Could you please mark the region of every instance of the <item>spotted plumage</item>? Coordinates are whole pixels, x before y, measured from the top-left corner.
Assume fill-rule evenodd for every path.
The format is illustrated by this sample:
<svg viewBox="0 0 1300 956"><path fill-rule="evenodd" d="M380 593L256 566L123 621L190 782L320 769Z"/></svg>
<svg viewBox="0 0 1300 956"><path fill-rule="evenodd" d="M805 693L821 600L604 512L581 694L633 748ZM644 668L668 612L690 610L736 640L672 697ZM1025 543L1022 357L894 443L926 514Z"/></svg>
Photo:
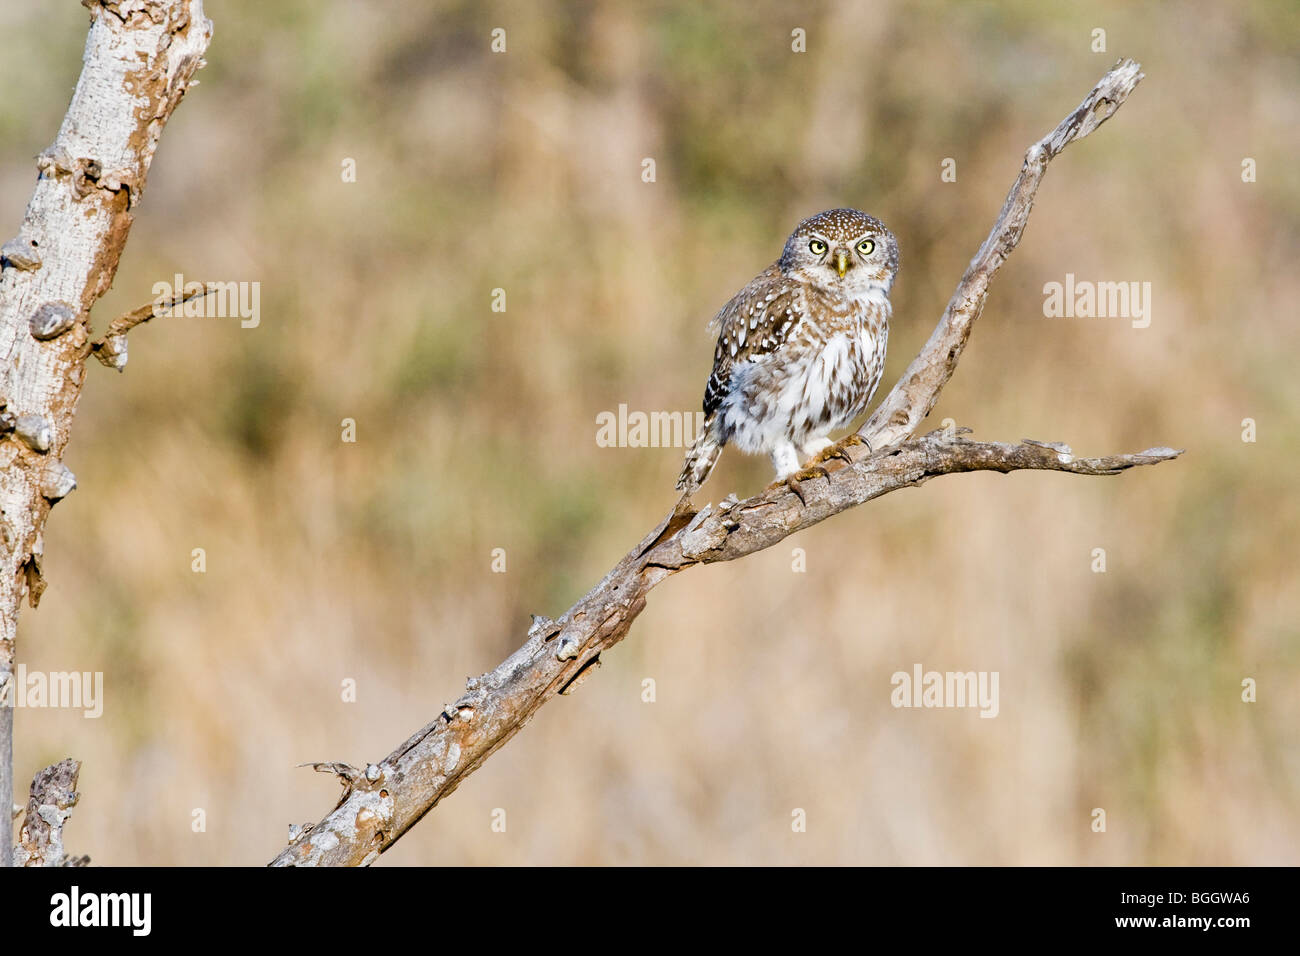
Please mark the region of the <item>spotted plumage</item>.
<svg viewBox="0 0 1300 956"><path fill-rule="evenodd" d="M707 479L724 445L732 444L746 452L769 454L779 478L786 478L831 444L829 433L845 427L866 410L882 376L891 310L888 295L898 268L898 241L880 221L854 209L833 209L803 221L790 236L779 260L762 272L724 306L713 321L718 334L713 368L704 393L704 428L689 451L677 487L690 493Z"/></svg>

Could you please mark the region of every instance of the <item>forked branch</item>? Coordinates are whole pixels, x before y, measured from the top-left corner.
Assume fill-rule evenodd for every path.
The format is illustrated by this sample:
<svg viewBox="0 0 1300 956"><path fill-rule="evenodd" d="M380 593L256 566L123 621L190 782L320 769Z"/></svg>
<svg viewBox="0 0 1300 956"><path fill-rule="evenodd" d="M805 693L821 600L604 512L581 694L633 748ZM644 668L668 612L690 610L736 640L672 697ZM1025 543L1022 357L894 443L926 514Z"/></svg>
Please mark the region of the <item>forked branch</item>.
<svg viewBox="0 0 1300 956"><path fill-rule="evenodd" d="M1112 475L1138 465L1157 464L1181 453L1163 446L1132 455L1079 458L1065 444L1025 440L1018 444L971 442L955 431L908 440L931 410L954 369L985 300L990 280L1020 239L1046 166L1069 143L1090 133L1122 104L1142 77L1138 64L1123 60L1102 79L1083 102L1055 131L1031 147L995 226L972 261L930 340L859 433L876 451L845 449L844 458L830 461L827 475L792 487L777 484L744 501L728 500L694 512L686 498L597 584L559 619L535 618L524 644L495 670L470 680L465 694L376 765L337 773L345 789L335 809L314 827L294 829L290 844L271 865L367 865L378 857L518 731L545 702L578 686L599 664L601 653L621 640L646 603L647 593L662 580L693 565L731 560L770 547L786 537L856 505L941 475L972 471L1048 470L1084 475Z"/></svg>

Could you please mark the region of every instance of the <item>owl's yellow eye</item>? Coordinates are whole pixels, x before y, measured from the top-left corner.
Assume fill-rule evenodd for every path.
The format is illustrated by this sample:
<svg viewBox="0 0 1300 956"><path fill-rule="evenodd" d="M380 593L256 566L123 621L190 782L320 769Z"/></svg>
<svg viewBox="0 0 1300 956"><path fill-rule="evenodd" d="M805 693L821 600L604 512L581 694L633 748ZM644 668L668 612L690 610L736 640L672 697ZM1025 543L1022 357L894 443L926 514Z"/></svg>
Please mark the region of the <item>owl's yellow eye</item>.
<svg viewBox="0 0 1300 956"><path fill-rule="evenodd" d="M812 239L809 245L809 248L812 253L819 256L825 254L828 248L826 243L819 239Z"/></svg>
<svg viewBox="0 0 1300 956"><path fill-rule="evenodd" d="M866 256L871 254L874 249L875 244L873 240L869 239L864 239L857 244L857 250L861 255Z"/></svg>

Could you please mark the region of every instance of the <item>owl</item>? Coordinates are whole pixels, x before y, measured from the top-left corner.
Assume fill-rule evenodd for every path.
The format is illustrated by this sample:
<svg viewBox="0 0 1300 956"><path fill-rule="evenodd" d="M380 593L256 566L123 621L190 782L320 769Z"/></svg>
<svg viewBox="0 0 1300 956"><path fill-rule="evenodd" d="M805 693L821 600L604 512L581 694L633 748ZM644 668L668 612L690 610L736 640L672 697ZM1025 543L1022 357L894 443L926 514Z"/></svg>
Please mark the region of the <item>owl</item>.
<svg viewBox="0 0 1300 956"><path fill-rule="evenodd" d="M710 327L719 331L712 369L703 398L704 426L687 453L677 488L691 494L706 480L728 442L748 454L769 454L778 480L789 479L805 463L832 445L829 434L846 426L866 410L883 373L891 307L888 297L899 266L898 240L880 221L858 210L844 208L825 211L801 222L790 236L779 259L750 282L720 310Z"/></svg>

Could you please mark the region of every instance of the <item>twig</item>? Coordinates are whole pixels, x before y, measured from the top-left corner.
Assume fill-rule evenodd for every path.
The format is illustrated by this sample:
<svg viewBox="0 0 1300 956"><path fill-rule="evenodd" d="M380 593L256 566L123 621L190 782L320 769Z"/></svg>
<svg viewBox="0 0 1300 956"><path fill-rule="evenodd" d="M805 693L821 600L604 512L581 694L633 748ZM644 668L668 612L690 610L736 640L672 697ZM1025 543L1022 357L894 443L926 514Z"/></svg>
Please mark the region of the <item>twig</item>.
<svg viewBox="0 0 1300 956"><path fill-rule="evenodd" d="M1078 459L1063 443L1024 441L1018 444L975 442L942 431L907 441L929 411L955 367L994 272L1018 241L1032 206L1033 195L1050 159L1072 140L1088 134L1119 106L1141 77L1138 65L1126 60L1106 75L1085 101L1057 130L1029 150L1021 173L994 228L970 266L930 341L861 433L878 450L855 460L850 452L828 464L827 475L795 486L775 485L753 497L692 511L686 498L590 591L556 621L536 616L525 643L495 670L469 681L466 693L379 763L369 765L363 775L343 776L345 791L336 808L312 828L293 827L290 842L271 865L365 865L372 862L509 739L548 701L575 688L599 664L600 654L620 641L645 605L648 592L664 579L693 565L732 560L760 550L848 508L940 475L972 471L1048 470L1083 475L1113 475L1133 467L1167 461L1181 453L1170 448L1153 448L1137 454Z"/></svg>
<svg viewBox="0 0 1300 956"><path fill-rule="evenodd" d="M122 372L126 364L128 355L126 333L137 326L192 300L204 297L219 290L215 283L204 283L199 290L187 292L183 290L175 292L171 298L163 301L155 300L123 314L111 321L103 336L87 345L87 354L93 354L104 365Z"/></svg>

